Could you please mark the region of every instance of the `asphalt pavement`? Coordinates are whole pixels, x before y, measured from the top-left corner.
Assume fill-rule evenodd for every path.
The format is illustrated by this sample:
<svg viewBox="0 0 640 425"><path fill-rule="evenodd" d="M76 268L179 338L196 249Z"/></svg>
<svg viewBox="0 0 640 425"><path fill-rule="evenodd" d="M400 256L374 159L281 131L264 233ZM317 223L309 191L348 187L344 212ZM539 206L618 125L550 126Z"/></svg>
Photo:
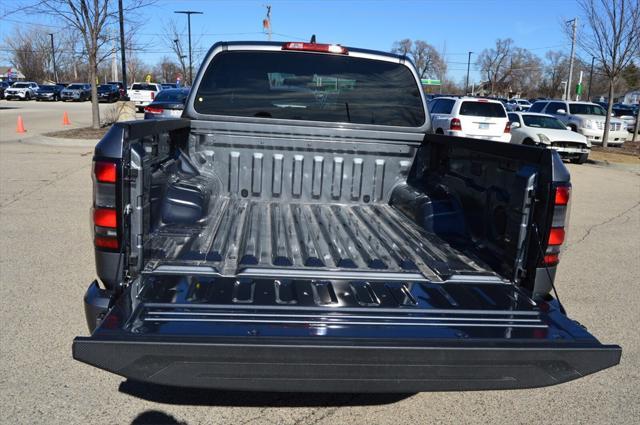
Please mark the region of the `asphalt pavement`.
<svg viewBox="0 0 640 425"><path fill-rule="evenodd" d="M587 423L610 424L637 423L640 411L640 333L636 325L640 320L640 170L588 165L569 165L574 185L568 245L561 262L556 281L561 298L571 317L581 322L604 343L618 343L624 348L620 366L559 386L528 390L477 392L424 393L409 395L363 395L252 393L178 389L139 384L77 362L71 359L71 343L74 336L87 334L82 305L83 292L95 276L89 224L89 209L91 202L91 146L61 146L33 135L18 142L12 133L7 135L5 122L11 110L0 111L0 423L95 424L162 423L210 424L225 423L258 424L312 424L545 423L564 424Z"/></svg>

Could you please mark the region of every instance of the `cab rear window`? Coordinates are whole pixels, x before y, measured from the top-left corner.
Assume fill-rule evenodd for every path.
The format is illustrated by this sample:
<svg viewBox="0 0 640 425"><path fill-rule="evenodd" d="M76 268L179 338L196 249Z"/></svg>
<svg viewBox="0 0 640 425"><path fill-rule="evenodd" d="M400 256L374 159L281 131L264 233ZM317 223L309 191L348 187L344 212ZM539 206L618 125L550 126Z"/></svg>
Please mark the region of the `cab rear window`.
<svg viewBox="0 0 640 425"><path fill-rule="evenodd" d="M393 126L418 127L425 123L425 113L419 85L409 68L398 63L347 56L297 52L227 51L216 55L203 76L194 100L194 109L202 114L332 122L345 122Z"/></svg>
<svg viewBox="0 0 640 425"><path fill-rule="evenodd" d="M137 84L133 84L131 89L134 90L153 91L157 91L157 86L153 84L145 84L135 83Z"/></svg>
<svg viewBox="0 0 640 425"><path fill-rule="evenodd" d="M506 117L506 113L504 108L501 104L497 103L487 102L469 101L465 101L461 104L459 113L460 115L473 116L487 117L498 118L502 118Z"/></svg>

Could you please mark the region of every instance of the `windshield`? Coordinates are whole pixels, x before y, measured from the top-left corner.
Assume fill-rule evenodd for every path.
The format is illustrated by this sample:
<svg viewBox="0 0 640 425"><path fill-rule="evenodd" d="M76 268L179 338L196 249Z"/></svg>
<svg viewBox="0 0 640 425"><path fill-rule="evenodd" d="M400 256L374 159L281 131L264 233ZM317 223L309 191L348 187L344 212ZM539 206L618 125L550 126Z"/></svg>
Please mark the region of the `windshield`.
<svg viewBox="0 0 640 425"><path fill-rule="evenodd" d="M157 91L157 87L155 84L137 83L138 84L133 84L131 89L134 90L140 90Z"/></svg>
<svg viewBox="0 0 640 425"><path fill-rule="evenodd" d="M29 84L25 83L16 83L11 87L16 88L29 88L30 86Z"/></svg>
<svg viewBox="0 0 640 425"><path fill-rule="evenodd" d="M506 113L503 106L498 103L487 102L471 101L465 101L461 103L459 115L473 116L488 117L501 118L506 117Z"/></svg>
<svg viewBox="0 0 640 425"><path fill-rule="evenodd" d="M536 115L530 115L524 114L522 116L525 126L529 127L566 130L566 126L556 118L544 116Z"/></svg>
<svg viewBox="0 0 640 425"><path fill-rule="evenodd" d="M155 98L155 102L175 102L182 103L187 96L188 96L189 90L171 89L167 89L169 90L164 90L158 93Z"/></svg>
<svg viewBox="0 0 640 425"><path fill-rule="evenodd" d="M46 86L39 86L39 91L42 92L51 92L55 91L55 88L57 87L48 85Z"/></svg>
<svg viewBox="0 0 640 425"><path fill-rule="evenodd" d="M112 85L101 85L98 87L98 91L103 92L115 90L115 87Z"/></svg>
<svg viewBox="0 0 640 425"><path fill-rule="evenodd" d="M569 104L569 113L576 115L593 115L606 116L606 112L601 106L593 104Z"/></svg>
<svg viewBox="0 0 640 425"><path fill-rule="evenodd" d="M425 123L425 113L419 85L408 67L397 63L338 55L284 52L228 51L216 55L203 77L194 100L194 107L198 113L220 115L368 124L417 127Z"/></svg>
<svg viewBox="0 0 640 425"><path fill-rule="evenodd" d="M68 86L67 89L73 90L77 90L84 89L84 85L80 84L72 84Z"/></svg>

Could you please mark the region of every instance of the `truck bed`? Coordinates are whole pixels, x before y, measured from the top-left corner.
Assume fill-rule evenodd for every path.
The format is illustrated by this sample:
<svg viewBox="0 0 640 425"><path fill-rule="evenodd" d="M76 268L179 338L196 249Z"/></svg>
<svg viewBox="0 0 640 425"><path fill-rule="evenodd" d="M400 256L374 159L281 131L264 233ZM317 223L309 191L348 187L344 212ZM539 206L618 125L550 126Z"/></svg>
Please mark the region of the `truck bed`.
<svg viewBox="0 0 640 425"><path fill-rule="evenodd" d="M462 274L494 275L485 265L454 248L434 234L426 232L393 206L381 204L333 204L268 202L221 196L212 201L207 221L191 227L180 226L164 226L150 236L149 248L145 256L149 260L147 271L160 271L175 272L182 266L206 268L223 275L237 275L241 272L259 272L261 276L282 274L293 277L331 277L332 272L343 278L402 279L440 281Z"/></svg>

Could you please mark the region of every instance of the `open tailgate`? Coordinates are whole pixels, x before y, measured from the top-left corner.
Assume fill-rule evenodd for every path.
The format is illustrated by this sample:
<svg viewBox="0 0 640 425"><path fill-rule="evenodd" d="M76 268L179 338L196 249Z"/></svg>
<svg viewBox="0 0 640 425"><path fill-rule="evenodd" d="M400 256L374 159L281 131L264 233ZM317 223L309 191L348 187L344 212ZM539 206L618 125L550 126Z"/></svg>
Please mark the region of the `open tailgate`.
<svg viewBox="0 0 640 425"><path fill-rule="evenodd" d="M241 390L330 392L402 392L504 389L539 387L566 382L618 364L622 353L619 346L601 344L581 326L561 313L554 302L537 304L512 285L498 282L475 282L463 278L445 283L238 279L210 276L145 276L118 299L91 337L77 337L73 344L73 358L131 379L165 385ZM94 285L87 294L97 293Z"/></svg>

